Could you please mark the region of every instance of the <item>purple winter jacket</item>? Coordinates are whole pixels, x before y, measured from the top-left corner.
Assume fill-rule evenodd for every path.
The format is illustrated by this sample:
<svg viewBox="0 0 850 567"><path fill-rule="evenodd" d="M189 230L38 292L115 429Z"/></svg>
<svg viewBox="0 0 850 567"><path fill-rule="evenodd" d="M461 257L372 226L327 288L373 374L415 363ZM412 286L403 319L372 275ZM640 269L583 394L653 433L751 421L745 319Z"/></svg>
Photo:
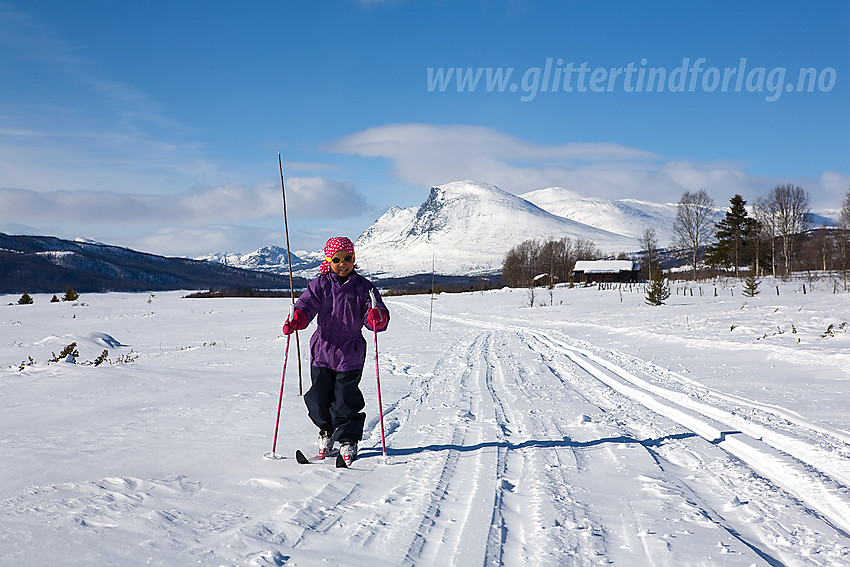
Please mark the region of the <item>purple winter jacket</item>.
<svg viewBox="0 0 850 567"><path fill-rule="evenodd" d="M330 272L318 276L309 283L306 290L295 303L295 308L303 312L310 322L316 316L318 328L310 340L312 365L338 371L358 370L364 367L366 351L366 343L361 330L363 326L373 330L366 322L366 317L370 304L369 290L374 290L377 307L383 311L388 321L389 313L378 291L370 281L354 272L342 283L336 274Z"/></svg>

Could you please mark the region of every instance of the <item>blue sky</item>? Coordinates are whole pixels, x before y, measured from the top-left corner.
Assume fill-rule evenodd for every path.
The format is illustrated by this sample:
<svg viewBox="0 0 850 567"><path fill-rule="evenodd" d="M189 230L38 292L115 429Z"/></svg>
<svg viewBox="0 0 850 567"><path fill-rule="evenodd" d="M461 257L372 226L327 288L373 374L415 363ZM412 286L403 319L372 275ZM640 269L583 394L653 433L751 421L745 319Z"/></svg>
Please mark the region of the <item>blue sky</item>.
<svg viewBox="0 0 850 567"><path fill-rule="evenodd" d="M816 209L838 209L850 183L850 2L524 2L520 1L416 2L152 1L148 2L0 0L0 232L87 238L163 254L193 256L215 251L245 251L284 242L277 151L282 151L293 249L319 249L327 237L342 234L355 238L389 207L420 205L431 186L462 179L490 183L517 194L555 185L599 197L675 202L684 191L705 188L721 207L737 192L750 201L782 182L804 186ZM456 69L481 70L479 82L458 87ZM509 73L509 80L487 89L487 74Z"/></svg>

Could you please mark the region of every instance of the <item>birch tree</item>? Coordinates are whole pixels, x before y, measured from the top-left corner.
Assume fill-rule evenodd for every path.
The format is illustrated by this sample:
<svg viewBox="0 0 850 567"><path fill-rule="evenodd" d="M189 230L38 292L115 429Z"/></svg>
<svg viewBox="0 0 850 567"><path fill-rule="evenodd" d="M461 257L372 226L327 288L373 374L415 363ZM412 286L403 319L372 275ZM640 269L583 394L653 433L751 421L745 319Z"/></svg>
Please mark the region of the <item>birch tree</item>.
<svg viewBox="0 0 850 567"><path fill-rule="evenodd" d="M643 261L642 272L649 281L652 277L654 268L658 263L658 242L656 230L652 227L645 229L639 240L643 254Z"/></svg>
<svg viewBox="0 0 850 567"><path fill-rule="evenodd" d="M842 271L844 275L845 290L847 286L847 270L848 248L848 244L850 240L850 188L844 199L842 207L839 214L839 226L841 233L838 240L841 259Z"/></svg>
<svg viewBox="0 0 850 567"><path fill-rule="evenodd" d="M777 225L777 216L767 196L756 198L754 205L754 215L760 226L762 231L759 237L770 241L770 252L771 272L773 277L776 278L776 261L777 257L776 250L776 239L778 234Z"/></svg>
<svg viewBox="0 0 850 567"><path fill-rule="evenodd" d="M713 220L714 210L714 202L703 188L696 192L685 192L678 203L676 217L673 228L674 234L674 245L689 252L691 259L694 280L696 280L700 248L708 244L712 236L714 224Z"/></svg>
<svg viewBox="0 0 850 567"><path fill-rule="evenodd" d="M781 238L786 277L791 273L794 254L794 243L796 236L811 228L811 212L808 193L802 188L789 184L776 186L767 196L767 206L772 213L776 222L775 226L777 234Z"/></svg>

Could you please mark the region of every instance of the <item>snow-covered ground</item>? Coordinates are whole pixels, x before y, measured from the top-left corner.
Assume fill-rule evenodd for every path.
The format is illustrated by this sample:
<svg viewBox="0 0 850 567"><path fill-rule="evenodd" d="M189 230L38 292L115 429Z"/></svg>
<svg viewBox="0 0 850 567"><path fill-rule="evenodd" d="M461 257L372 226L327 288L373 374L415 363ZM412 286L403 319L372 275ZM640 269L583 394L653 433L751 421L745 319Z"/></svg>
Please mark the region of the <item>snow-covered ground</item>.
<svg viewBox="0 0 850 567"><path fill-rule="evenodd" d="M429 332L430 296L390 297L391 327L378 338L388 457L382 458L371 338L363 384L369 416L361 458L351 470L336 470L330 461L302 467L291 458L296 448L313 449L315 434L299 395L294 340L291 347L277 450L288 458L276 462L261 458L272 446L285 339L278 334L288 302L274 299L183 299L180 293L83 295L78 303L49 303L49 296L36 295L34 306L10 305L18 296L0 296L0 565L372 565L670 565L850 565L850 323L850 292L835 293L832 281L777 283L766 279L755 299L741 298L739 283L709 284L676 294L663 307L646 306L642 292L581 288L538 291L534 308L525 289L436 296ZM71 342L78 342L77 364L46 362ZM311 328L300 334L305 383L309 380L307 342ZM109 363L89 365L106 349Z"/></svg>

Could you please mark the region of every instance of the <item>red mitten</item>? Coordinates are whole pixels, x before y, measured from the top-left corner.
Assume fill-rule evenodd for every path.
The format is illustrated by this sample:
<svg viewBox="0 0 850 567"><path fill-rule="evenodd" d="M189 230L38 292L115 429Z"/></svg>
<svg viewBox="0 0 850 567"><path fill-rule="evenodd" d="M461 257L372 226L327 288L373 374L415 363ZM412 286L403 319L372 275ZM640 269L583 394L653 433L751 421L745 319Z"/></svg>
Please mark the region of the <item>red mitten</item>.
<svg viewBox="0 0 850 567"><path fill-rule="evenodd" d="M295 309L291 318L287 320L283 326L283 334L288 335L296 331L301 330L307 327L309 323L306 316L302 311Z"/></svg>
<svg viewBox="0 0 850 567"><path fill-rule="evenodd" d="M374 330L380 331L384 329L388 322L388 317L380 308L370 308L367 313L366 320L367 324Z"/></svg>

